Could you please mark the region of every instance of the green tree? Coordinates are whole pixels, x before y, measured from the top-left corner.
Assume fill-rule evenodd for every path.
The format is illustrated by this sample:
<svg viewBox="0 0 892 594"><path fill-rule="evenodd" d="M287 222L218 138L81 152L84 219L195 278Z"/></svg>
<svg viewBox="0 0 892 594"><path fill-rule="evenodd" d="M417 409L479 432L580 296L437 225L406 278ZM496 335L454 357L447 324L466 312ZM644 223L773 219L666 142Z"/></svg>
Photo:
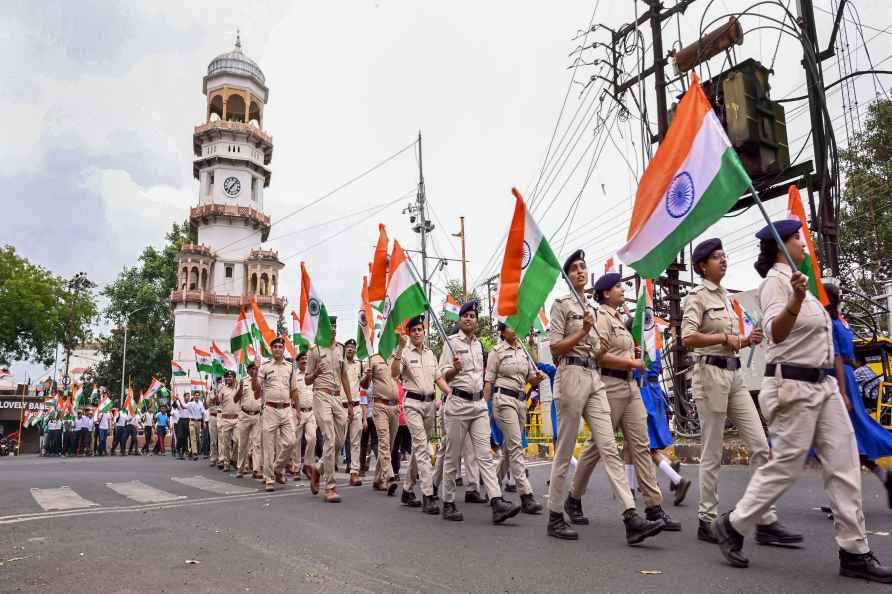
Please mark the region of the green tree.
<svg viewBox="0 0 892 594"><path fill-rule="evenodd" d="M469 300L476 300L479 306L478 311L478 321L476 333L482 344L484 351L490 351L497 342L497 336L490 316L486 315L490 309L487 301L481 299L476 290L469 295ZM463 289L461 280L454 279L447 282L446 289L459 304L463 303ZM440 312L438 316L443 327L448 335L453 334L458 331L458 322L449 320ZM443 339L437 331L433 334L431 348L439 358L443 346ZM438 311L438 307L432 303L434 311Z"/></svg>
<svg viewBox="0 0 892 594"><path fill-rule="evenodd" d="M882 282L892 278L892 185L892 100L878 100L869 107L863 130L855 135L847 149L840 154L846 182L840 205L840 271L847 300L850 306L850 321L864 329L868 324L883 329L883 315L877 316L878 310L868 299L882 293Z"/></svg>
<svg viewBox="0 0 892 594"><path fill-rule="evenodd" d="M28 360L48 365L52 363L57 345L72 347L89 338L91 326L97 315L97 308L92 291L93 285L82 272L69 280L54 275L44 268L31 263L17 254L12 246L4 246L0 251L0 362L8 363L14 360Z"/></svg>
<svg viewBox="0 0 892 594"><path fill-rule="evenodd" d="M94 377L89 379L108 387L113 396L120 395L124 330L127 324L127 346L125 383L130 379L135 390L148 386L153 375L169 378L173 343L174 321L170 310L169 297L177 282L177 263L181 245L196 241L187 222L180 225L173 224L166 238L166 244L160 251L152 246L147 246L139 257L137 265L123 270L114 282L104 288L103 294L109 301L103 313L104 317L116 326L103 341L100 351L101 361L96 365Z"/></svg>

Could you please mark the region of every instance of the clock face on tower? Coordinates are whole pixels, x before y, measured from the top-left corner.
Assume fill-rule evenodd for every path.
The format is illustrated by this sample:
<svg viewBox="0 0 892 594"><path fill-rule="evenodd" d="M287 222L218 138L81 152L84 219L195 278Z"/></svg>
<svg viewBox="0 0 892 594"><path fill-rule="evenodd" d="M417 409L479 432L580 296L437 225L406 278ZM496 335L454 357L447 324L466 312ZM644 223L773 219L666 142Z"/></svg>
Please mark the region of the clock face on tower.
<svg viewBox="0 0 892 594"><path fill-rule="evenodd" d="M233 176L230 176L225 179L223 183L223 188L226 195L233 198L237 197L240 193L241 189L241 185L239 179Z"/></svg>

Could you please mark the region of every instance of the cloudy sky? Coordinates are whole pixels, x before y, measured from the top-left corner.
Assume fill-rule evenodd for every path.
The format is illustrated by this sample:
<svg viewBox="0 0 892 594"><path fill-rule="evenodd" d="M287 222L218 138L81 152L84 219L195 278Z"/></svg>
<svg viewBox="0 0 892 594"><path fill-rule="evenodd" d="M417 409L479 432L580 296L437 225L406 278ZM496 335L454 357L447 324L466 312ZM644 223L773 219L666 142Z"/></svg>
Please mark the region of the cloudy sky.
<svg viewBox="0 0 892 594"><path fill-rule="evenodd" d="M238 27L245 53L261 65L271 92L264 128L274 136L273 177L264 200L274 221L336 187L405 146L422 131L424 172L434 221L433 252L457 259L458 218L465 215L471 282L493 273L499 260L491 258L506 231L513 203L509 190L514 184L535 201L535 213L562 256L582 246L597 271L623 240L642 159L638 110L627 95L631 116L618 118L615 102L584 82L607 70L586 63L568 70L577 54L587 63L605 56L601 49L572 55L591 19L614 28L635 17L636 3L608 1L428 3L382 0L332 3L156 2L11 2L0 25L0 44L8 76L0 92L6 142L0 143L0 180L5 221L2 239L31 260L67 277L83 269L98 284L108 283L150 243L159 244L172 223L184 220L197 200L197 183L192 176L192 129L205 115L201 81L213 56L231 50ZM305 259L323 296L352 333L360 283L381 221L408 248L418 247L403 210L417 181L417 157L414 148L329 198L274 227L267 245L287 260L280 292L297 304L299 261ZM747 40L734 50L737 62L751 56L774 68L772 97L796 96L805 92L799 42L777 34L770 20L748 15L743 20ZM876 67L889 69L892 28L883 0L859 0L847 21L848 69L868 69L868 52ZM745 290L758 282L751 267L759 216L750 212L717 225L709 234L725 237L732 265L727 285ZM744 4L735 0L698 1L682 17L665 22L665 48L691 43L701 26ZM828 96L840 146L876 92L875 80L862 76L845 104L842 85ZM801 103L786 103L791 151L809 158L808 115ZM819 35L826 40L832 20L830 0L818 0ZM452 263L434 277L435 297L448 278L461 278L460 266ZM840 65L835 57L824 64L826 81L839 79ZM721 71L724 57L717 57L702 72L703 79ZM585 38L586 43L609 40L603 28ZM653 89L646 89L650 120L655 123ZM552 152L540 180L547 148L556 128ZM780 8L766 7L763 15L783 19ZM625 67L631 73L637 55L633 47ZM786 206L775 200L768 211L780 213Z"/></svg>

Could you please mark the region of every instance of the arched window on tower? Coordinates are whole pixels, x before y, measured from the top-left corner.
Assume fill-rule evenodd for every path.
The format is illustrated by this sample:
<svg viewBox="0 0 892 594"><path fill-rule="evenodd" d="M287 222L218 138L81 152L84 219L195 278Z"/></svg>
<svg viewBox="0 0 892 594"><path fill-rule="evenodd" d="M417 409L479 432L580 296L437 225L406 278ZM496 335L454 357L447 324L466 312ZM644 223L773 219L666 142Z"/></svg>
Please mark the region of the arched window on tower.
<svg viewBox="0 0 892 594"><path fill-rule="evenodd" d="M226 120L229 121L246 122L246 107L244 99L239 95L231 95L227 101Z"/></svg>
<svg viewBox="0 0 892 594"><path fill-rule="evenodd" d="M201 272L201 291L207 291L208 287L208 270L204 267Z"/></svg>
<svg viewBox="0 0 892 594"><path fill-rule="evenodd" d="M249 124L254 125L258 128L262 128L262 114L259 106L257 102L251 101L250 105L249 110L248 120Z"/></svg>
<svg viewBox="0 0 892 594"><path fill-rule="evenodd" d="M251 275L250 290L252 295L256 295L257 294L258 286L258 282L257 275L258 274L254 273Z"/></svg>
<svg viewBox="0 0 892 594"><path fill-rule="evenodd" d="M269 293L273 296L277 296L277 277L274 273L271 278L271 293Z"/></svg>
<svg viewBox="0 0 892 594"><path fill-rule="evenodd" d="M269 294L269 279L267 273L262 273L260 279L260 290L259 294L264 296Z"/></svg>
<svg viewBox="0 0 892 594"><path fill-rule="evenodd" d="M181 271L180 280L180 290L186 290L188 282L189 271L188 267L184 266Z"/></svg>
<svg viewBox="0 0 892 594"><path fill-rule="evenodd" d="M191 270L191 276L190 280L189 289L191 291L197 290L199 283L199 272L198 267L193 267Z"/></svg>
<svg viewBox="0 0 892 594"><path fill-rule="evenodd" d="M210 99L208 111L208 121L215 121L223 119L223 99L221 95L215 95Z"/></svg>

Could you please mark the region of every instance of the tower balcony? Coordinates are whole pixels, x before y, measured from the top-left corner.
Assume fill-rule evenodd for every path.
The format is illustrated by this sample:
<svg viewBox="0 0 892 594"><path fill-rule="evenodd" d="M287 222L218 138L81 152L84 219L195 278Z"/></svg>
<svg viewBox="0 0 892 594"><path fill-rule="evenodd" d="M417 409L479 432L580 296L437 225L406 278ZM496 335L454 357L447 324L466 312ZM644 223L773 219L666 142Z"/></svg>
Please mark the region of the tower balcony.
<svg viewBox="0 0 892 594"><path fill-rule="evenodd" d="M278 257L278 252L275 250L251 249L247 260L264 262L273 264L277 264L280 268L284 266L280 261Z"/></svg>
<svg viewBox="0 0 892 594"><path fill-rule="evenodd" d="M197 232L198 226L217 220L225 220L231 223L241 221L243 225L248 226L261 231L261 241L267 241L271 225L270 217L261 212L249 207L212 203L190 208L190 224L193 231Z"/></svg>
<svg viewBox="0 0 892 594"><path fill-rule="evenodd" d="M186 243L188 244L182 244L180 251L181 255L190 255L214 259L216 255L214 251L207 245Z"/></svg>
<svg viewBox="0 0 892 594"><path fill-rule="evenodd" d="M201 157L203 144L223 138L227 134L245 135L248 141L264 152L264 164L268 165L272 159L273 145L273 137L257 126L237 121L215 120L194 127L193 140L193 149L195 157Z"/></svg>
<svg viewBox="0 0 892 594"><path fill-rule="evenodd" d="M214 311L219 310L224 311L228 310L237 311L244 307L250 307L252 298L256 300L258 306L269 308L279 315L283 312L287 304L287 298L268 295L228 295L218 294L206 291L184 290L173 290L170 295L171 308L175 308L179 305L192 304L207 307Z"/></svg>

